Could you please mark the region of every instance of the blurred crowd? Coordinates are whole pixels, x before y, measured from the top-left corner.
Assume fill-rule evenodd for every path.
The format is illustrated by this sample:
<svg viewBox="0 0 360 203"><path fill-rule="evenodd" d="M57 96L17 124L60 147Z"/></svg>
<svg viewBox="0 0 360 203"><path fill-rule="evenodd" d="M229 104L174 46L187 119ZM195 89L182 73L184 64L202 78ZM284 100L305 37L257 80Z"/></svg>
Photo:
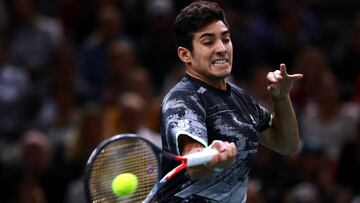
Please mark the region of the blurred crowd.
<svg viewBox="0 0 360 203"><path fill-rule="evenodd" d="M136 133L161 146L159 123L159 107L163 96L180 78L184 72L184 67L178 59L171 32L174 18L179 10L192 1L184 0L0 0L0 189L2 196L1 202L10 203L77 203L86 202L82 183L84 167L91 152L102 140L116 134L125 133ZM218 0L226 12L230 27L234 49L234 63L232 76L228 79L245 89L264 106L271 110L271 101L267 92L265 79L267 72L278 68L279 63L286 63L289 73L304 73L304 78L295 85L291 94L299 121L302 144L300 154L286 158L260 146L251 175L248 193L248 203L360 203L360 197L360 30L360 2L353 0L338 1L334 0Z"/></svg>

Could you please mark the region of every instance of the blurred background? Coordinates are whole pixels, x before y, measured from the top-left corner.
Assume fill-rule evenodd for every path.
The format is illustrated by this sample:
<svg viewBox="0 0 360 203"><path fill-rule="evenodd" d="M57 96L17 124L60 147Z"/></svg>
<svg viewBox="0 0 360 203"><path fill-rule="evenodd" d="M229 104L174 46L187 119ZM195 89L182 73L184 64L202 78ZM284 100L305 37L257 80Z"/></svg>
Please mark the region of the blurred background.
<svg viewBox="0 0 360 203"><path fill-rule="evenodd" d="M178 59L171 33L174 17L191 0L0 0L0 180L1 202L52 203L77 203L86 202L82 182L85 163L91 152L99 142L112 135L127 132L137 133L161 146L159 123L159 106L163 96L182 76L185 68ZM261 203L360 203L360 124L359 120L360 88L360 0L219 0L226 13L230 26L234 48L234 65L231 80L245 89L264 106L272 110L271 101L267 93L265 79L267 72L277 69L280 63L286 63L289 73L304 73L304 78L296 83L292 92L292 97L299 121L302 143L301 153L293 157L282 156L260 147L251 175L248 193L248 202Z"/></svg>

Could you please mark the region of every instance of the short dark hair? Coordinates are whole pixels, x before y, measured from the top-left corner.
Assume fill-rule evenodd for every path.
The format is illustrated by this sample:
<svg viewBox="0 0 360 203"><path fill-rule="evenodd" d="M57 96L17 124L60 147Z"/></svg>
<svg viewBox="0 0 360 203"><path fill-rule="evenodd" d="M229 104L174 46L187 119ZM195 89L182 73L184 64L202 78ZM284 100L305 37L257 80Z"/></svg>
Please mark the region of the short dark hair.
<svg viewBox="0 0 360 203"><path fill-rule="evenodd" d="M187 6L180 11L175 20L174 31L174 38L176 46L177 47L181 46L186 48L192 51L193 47L192 42L194 33L215 21L221 20L228 28L228 24L224 12L216 2L205 1L199 0L201 1L196 1Z"/></svg>

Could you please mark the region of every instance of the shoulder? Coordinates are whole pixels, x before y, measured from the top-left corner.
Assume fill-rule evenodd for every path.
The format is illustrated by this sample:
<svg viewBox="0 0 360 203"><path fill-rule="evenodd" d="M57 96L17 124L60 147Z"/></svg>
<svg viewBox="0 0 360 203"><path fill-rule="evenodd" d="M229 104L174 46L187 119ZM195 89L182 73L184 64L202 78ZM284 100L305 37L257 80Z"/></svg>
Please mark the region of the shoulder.
<svg viewBox="0 0 360 203"><path fill-rule="evenodd" d="M231 86L232 90L241 94L248 95L248 93L243 89L239 86L231 82L229 82L227 83Z"/></svg>
<svg viewBox="0 0 360 203"><path fill-rule="evenodd" d="M264 107L249 93L245 90L238 86L232 83L233 84L230 83L232 90L232 94L237 98L235 98L237 102L240 102L242 106L244 106L250 112L252 112L252 114L261 116L262 117L264 115L268 115L267 118L271 118L270 111Z"/></svg>
<svg viewBox="0 0 360 203"><path fill-rule="evenodd" d="M204 96L202 92L204 88L200 85L195 82L183 80L177 84L167 93L162 102L160 108L162 113L169 113L180 112L184 113L197 111L200 115L204 113L206 108L206 104Z"/></svg>
<svg viewBox="0 0 360 203"><path fill-rule="evenodd" d="M197 97L199 93L199 88L197 84L190 80L185 76L184 76L181 81L180 81L173 87L172 87L164 97L163 102L164 103L174 99L184 100L190 97Z"/></svg>
<svg viewBox="0 0 360 203"><path fill-rule="evenodd" d="M249 101L253 102L255 101L253 97L254 96L252 96L246 91L242 88L235 84L230 82L227 83L231 86L232 93L243 99L245 99Z"/></svg>

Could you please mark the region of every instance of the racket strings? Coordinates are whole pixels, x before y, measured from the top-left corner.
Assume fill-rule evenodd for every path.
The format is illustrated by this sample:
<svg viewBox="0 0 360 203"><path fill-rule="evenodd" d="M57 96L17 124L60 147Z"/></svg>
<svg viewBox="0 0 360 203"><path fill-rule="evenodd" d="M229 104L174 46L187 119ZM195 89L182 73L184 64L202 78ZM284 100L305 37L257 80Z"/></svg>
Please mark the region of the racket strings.
<svg viewBox="0 0 360 203"><path fill-rule="evenodd" d="M90 191L93 202L141 202L145 199L157 180L158 172L158 163L156 155L150 146L145 142L139 139L121 140L108 144L98 155L93 165L92 172L90 176ZM129 196L121 197L116 196L112 191L111 186L113 179L118 175L124 173L132 173L138 177L138 187L134 194Z"/></svg>

